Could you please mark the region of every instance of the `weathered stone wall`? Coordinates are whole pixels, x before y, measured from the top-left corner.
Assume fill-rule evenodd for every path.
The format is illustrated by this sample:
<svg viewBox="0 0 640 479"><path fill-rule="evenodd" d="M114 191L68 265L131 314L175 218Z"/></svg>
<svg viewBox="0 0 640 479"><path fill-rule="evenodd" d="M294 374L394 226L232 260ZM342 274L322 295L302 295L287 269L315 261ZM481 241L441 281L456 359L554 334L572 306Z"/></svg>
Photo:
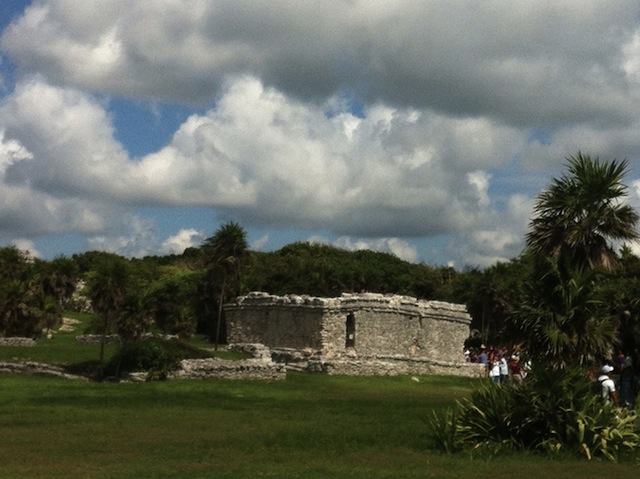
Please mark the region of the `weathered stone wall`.
<svg viewBox="0 0 640 479"><path fill-rule="evenodd" d="M464 342L469 336L470 330L469 326L470 322L464 323L445 315L438 316L430 314L421 319L425 325L424 330L425 334L424 341L424 351L422 355L437 360L451 362L464 361Z"/></svg>
<svg viewBox="0 0 640 479"><path fill-rule="evenodd" d="M457 366L464 364L463 343L469 335L470 319L465 306L435 301L422 301L405 296L372 294L344 294L338 298L317 298L305 296L274 296L263 293L252 293L225 307L229 321L229 343L262 343L275 350L303 350L318 357L319 364L329 364L318 368L350 374L356 370L376 370L375 362L385 358L393 358L394 369L411 373L439 374L443 371L463 371L463 375L475 375L475 369Z"/></svg>
<svg viewBox="0 0 640 479"><path fill-rule="evenodd" d="M422 375L440 375L470 377L483 377L486 372L484 365L473 363L434 361L424 358L388 357L374 358L344 359L335 361L327 360L309 360L307 367L308 372L319 372L331 375L389 376L417 374Z"/></svg>
<svg viewBox="0 0 640 479"><path fill-rule="evenodd" d="M296 296L284 297L276 297L261 293L254 293L246 303L241 301L224 307L228 324L228 343L260 343L273 347L288 347L292 348L321 347L321 329L323 310L322 305L316 301L309 301L305 298Z"/></svg>
<svg viewBox="0 0 640 479"><path fill-rule="evenodd" d="M277 364L269 360L255 359L251 359L239 361L231 361L212 358L201 359L183 360L179 370L169 375L169 379L208 379L213 378L243 380L253 379L260 380L282 380L286 379L286 367L282 364Z"/></svg>

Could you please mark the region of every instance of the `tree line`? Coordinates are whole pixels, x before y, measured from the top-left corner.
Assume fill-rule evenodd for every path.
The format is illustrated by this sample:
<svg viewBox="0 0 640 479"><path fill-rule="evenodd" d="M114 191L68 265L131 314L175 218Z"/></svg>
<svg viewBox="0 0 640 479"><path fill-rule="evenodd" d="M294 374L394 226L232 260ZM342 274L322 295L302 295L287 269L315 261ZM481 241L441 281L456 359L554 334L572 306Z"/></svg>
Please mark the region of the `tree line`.
<svg viewBox="0 0 640 479"><path fill-rule="evenodd" d="M139 335L152 329L185 337L195 334L207 335L212 343L225 339L224 321L217 321L222 314L221 305L236 296L252 291L263 291L273 294L303 294L328 297L338 296L344 292L374 292L400 294L428 299L451 299L451 285L467 273L458 273L454 269L409 263L389 254L370 251L349 251L331 246L299 242L288 245L274 252L257 252L248 250L244 228L233 222L224 225L200 246L189 248L181 255L151 256L143 258L126 258L112 253L91 251L66 257L62 256L49 261L33 258L13 247L0 248L0 336L36 336L60 323L64 310L82 310L87 303L77 298L86 298L99 319L92 327L93 332L118 333L126 337Z"/></svg>

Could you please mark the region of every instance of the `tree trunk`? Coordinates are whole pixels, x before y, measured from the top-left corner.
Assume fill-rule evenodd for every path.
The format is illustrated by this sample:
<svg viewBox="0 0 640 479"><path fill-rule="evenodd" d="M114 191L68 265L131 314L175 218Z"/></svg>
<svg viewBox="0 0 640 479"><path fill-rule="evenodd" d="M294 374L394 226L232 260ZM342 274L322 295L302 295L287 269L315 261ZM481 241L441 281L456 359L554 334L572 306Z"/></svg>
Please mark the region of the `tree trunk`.
<svg viewBox="0 0 640 479"><path fill-rule="evenodd" d="M109 322L108 312L104 317L104 321L103 321L101 337L100 344L99 367L98 372L98 380L104 380L104 354L106 338L106 333Z"/></svg>
<svg viewBox="0 0 640 479"><path fill-rule="evenodd" d="M217 351L219 343L222 318L224 300L226 292L227 275L225 274L223 278L223 282L220 295L218 309L218 314L215 332L214 351Z"/></svg>

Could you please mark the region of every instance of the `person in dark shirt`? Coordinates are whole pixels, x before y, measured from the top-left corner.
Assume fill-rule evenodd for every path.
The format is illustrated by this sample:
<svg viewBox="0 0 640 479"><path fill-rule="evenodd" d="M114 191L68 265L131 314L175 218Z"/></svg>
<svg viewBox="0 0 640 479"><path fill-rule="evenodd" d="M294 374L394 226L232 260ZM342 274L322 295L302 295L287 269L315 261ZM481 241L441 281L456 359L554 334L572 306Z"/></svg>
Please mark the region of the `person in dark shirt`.
<svg viewBox="0 0 640 479"><path fill-rule="evenodd" d="M640 385L638 379L634 373L633 365L625 365L623 368L618 380L619 401L621 406L634 410Z"/></svg>

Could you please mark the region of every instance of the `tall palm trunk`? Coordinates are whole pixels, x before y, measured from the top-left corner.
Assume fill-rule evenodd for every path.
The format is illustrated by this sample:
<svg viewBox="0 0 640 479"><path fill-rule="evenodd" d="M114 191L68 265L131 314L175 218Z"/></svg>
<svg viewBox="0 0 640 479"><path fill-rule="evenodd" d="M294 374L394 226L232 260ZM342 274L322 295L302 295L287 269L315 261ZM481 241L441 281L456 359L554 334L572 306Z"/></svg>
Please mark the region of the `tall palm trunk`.
<svg viewBox="0 0 640 479"><path fill-rule="evenodd" d="M227 275L225 274L223 278L223 282L220 295L218 309L218 314L216 326L215 331L214 346L214 350L217 352L220 338L221 326L223 310L224 299L226 295L227 281Z"/></svg>
<svg viewBox="0 0 640 479"><path fill-rule="evenodd" d="M106 334L109 322L109 313L105 313L102 326L100 345L99 361L98 378L100 380L104 379L104 355L106 339Z"/></svg>

